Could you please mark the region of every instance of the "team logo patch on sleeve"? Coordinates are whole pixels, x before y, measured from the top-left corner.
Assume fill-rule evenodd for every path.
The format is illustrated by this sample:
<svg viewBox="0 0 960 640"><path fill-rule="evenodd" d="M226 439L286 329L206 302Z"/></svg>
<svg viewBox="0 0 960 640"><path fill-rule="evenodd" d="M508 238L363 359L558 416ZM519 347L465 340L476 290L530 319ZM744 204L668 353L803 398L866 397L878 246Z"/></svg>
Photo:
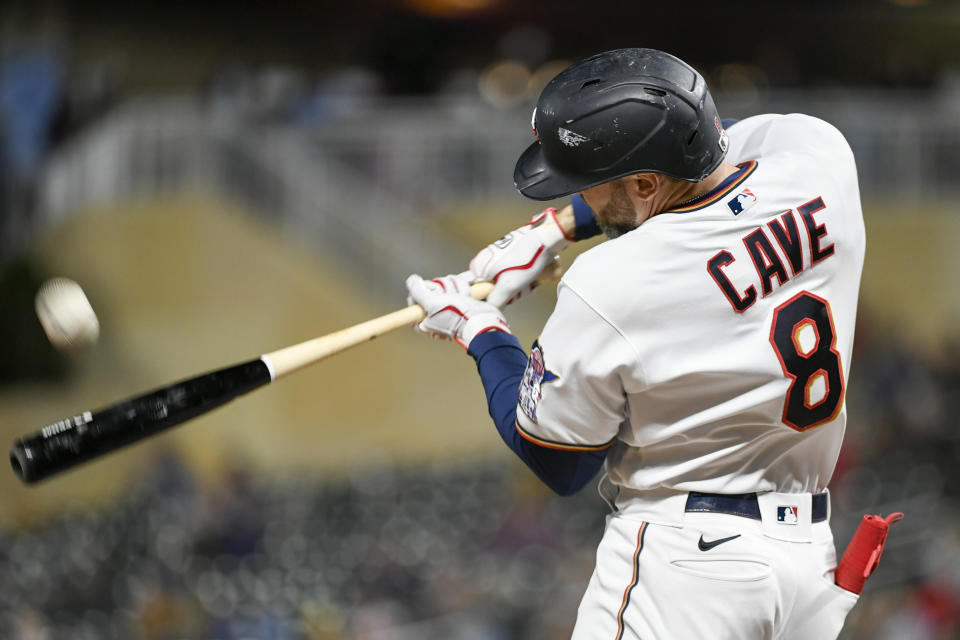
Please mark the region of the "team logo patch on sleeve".
<svg viewBox="0 0 960 640"><path fill-rule="evenodd" d="M537 422L537 411L542 395L542 384L556 380L558 376L546 369L542 350L537 341L534 341L520 387L519 402L522 411L532 422Z"/></svg>

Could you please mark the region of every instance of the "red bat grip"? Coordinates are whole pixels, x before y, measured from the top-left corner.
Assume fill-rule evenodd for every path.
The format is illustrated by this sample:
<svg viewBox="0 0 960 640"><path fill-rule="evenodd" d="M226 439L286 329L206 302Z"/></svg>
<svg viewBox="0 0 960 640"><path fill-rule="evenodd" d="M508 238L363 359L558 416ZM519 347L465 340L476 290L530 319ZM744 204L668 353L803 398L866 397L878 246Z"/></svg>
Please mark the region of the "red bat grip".
<svg viewBox="0 0 960 640"><path fill-rule="evenodd" d="M876 515L865 515L841 559L835 573L835 583L842 588L853 593L860 594L867 579L878 565L891 524L903 518L903 513L896 512L884 518Z"/></svg>

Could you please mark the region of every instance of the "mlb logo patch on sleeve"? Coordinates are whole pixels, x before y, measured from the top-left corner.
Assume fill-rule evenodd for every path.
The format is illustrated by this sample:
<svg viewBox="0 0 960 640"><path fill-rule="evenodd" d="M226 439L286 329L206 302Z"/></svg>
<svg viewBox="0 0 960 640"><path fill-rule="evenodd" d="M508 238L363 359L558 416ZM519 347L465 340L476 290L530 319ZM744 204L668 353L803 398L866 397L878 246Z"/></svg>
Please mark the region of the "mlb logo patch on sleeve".
<svg viewBox="0 0 960 640"><path fill-rule="evenodd" d="M798 506L778 506L777 511L777 522L784 524L790 524L797 525L799 520L798 515Z"/></svg>
<svg viewBox="0 0 960 640"><path fill-rule="evenodd" d="M537 411L542 395L542 384L558 379L555 374L546 369L544 362L543 352L537 341L534 341L520 387L519 400L520 408L531 421L537 422Z"/></svg>
<svg viewBox="0 0 960 640"><path fill-rule="evenodd" d="M757 197L750 189L746 188L738 192L736 196L727 202L727 204L733 214L737 215L745 211L754 205L757 201Z"/></svg>

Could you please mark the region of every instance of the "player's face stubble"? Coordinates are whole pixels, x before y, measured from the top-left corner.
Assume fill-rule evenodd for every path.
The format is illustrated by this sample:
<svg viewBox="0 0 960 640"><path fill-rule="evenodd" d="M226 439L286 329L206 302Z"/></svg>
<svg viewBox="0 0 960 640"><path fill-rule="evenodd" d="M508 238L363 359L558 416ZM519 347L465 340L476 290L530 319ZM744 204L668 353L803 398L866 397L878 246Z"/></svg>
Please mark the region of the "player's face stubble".
<svg viewBox="0 0 960 640"><path fill-rule="evenodd" d="M638 220L642 218L629 197L622 181L618 180L585 190L581 194L594 211L596 219L601 229L607 237L613 239L635 229L639 226Z"/></svg>

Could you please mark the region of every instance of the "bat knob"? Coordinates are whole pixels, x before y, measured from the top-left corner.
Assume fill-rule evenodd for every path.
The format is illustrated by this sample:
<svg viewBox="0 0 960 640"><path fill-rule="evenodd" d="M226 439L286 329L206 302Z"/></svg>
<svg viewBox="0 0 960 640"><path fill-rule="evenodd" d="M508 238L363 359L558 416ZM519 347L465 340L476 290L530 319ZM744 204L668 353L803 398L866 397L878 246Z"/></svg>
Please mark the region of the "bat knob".
<svg viewBox="0 0 960 640"><path fill-rule="evenodd" d="M37 479L31 453L21 442L17 442L11 447L10 454L10 462L14 473L20 480L26 483L30 483Z"/></svg>

